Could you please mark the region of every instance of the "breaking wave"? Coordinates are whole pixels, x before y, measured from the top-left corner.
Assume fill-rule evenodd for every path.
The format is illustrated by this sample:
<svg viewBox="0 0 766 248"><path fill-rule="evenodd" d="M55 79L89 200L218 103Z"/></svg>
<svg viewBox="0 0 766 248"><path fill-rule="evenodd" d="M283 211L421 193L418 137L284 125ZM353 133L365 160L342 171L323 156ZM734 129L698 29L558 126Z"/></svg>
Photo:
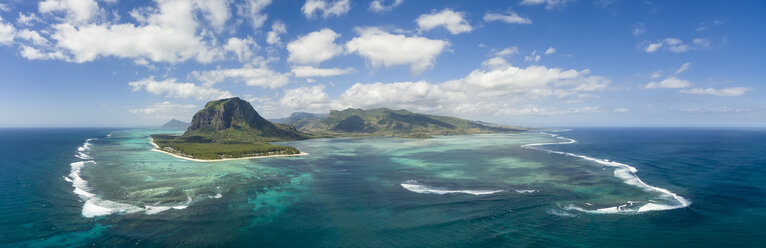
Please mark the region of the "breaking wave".
<svg viewBox="0 0 766 248"><path fill-rule="evenodd" d="M145 206L141 207L129 204L116 202L103 199L96 195L86 180L82 178L82 171L88 165L95 165L97 164L88 153L93 145L89 142L95 140L95 138L91 138L86 140L82 146L78 147L76 157L83 161L74 162L70 164L70 175L62 177L64 180L71 183L74 188L73 192L84 202L82 212L82 216L89 218L117 213L125 214L136 213L154 214L171 209L185 209L193 200L189 197L185 203L181 205L171 206Z"/></svg>
<svg viewBox="0 0 766 248"><path fill-rule="evenodd" d="M409 180L406 182L401 184L402 187L412 192L418 193L429 194L437 194L442 195L447 194L458 193L476 195L485 195L492 194L505 191L503 190L458 190L442 188L434 187L418 184L413 180Z"/></svg>
<svg viewBox="0 0 766 248"><path fill-rule="evenodd" d="M573 204L564 207L565 210L572 210L590 213L606 214L619 213L640 213L654 211L668 210L687 207L692 202L666 189L647 184L640 179L636 174L638 170L630 165L604 159L599 159L577 154L539 148L539 146L566 144L571 144L576 142L576 140L559 136L555 134L542 133L561 140L563 142L545 143L537 143L522 145L522 147L550 153L580 158L606 166L615 168L614 173L615 177L622 179L624 183L637 187L650 192L656 192L661 194L660 201L650 201L644 204L637 201L629 201L625 204L617 206L595 209L586 209Z"/></svg>

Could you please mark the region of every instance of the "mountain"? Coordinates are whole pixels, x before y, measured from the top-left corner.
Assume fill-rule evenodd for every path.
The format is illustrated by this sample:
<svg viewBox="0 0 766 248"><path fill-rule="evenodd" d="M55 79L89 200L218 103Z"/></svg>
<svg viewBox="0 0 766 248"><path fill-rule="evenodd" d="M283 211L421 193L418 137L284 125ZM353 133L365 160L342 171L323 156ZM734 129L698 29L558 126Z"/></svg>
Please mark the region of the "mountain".
<svg viewBox="0 0 766 248"><path fill-rule="evenodd" d="M321 114L302 112L293 112L290 116L286 118L276 119L270 119L271 122L283 124L288 124L294 126L296 129L300 129L304 126L314 121L319 121L327 117L329 114Z"/></svg>
<svg viewBox="0 0 766 248"><path fill-rule="evenodd" d="M184 122L174 119L172 119L160 127L163 129L187 129L189 125L189 123Z"/></svg>
<svg viewBox="0 0 766 248"><path fill-rule="evenodd" d="M237 97L208 102L203 109L199 110L193 117L191 122L187 130L181 137L190 137L197 136L219 142L255 142L278 141L307 139L308 136L289 125L277 124L270 122L259 115L249 102L243 100Z"/></svg>
<svg viewBox="0 0 766 248"><path fill-rule="evenodd" d="M449 135L506 132L514 132L525 131L526 128L491 124L451 117L416 113L405 110L393 110L386 108L382 108L366 110L349 108L341 111L331 111L324 119L316 116L310 116L294 119L286 124L297 126L301 131L317 135L332 136L378 136L382 135L426 137L432 135ZM299 122L300 126L294 124ZM306 116L300 114L296 116Z"/></svg>

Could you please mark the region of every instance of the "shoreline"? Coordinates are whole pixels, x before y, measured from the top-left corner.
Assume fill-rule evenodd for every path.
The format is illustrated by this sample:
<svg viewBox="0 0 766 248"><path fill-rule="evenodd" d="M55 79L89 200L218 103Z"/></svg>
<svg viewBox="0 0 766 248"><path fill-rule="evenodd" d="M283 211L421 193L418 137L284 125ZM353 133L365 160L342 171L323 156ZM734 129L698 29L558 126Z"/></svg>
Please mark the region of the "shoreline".
<svg viewBox="0 0 766 248"><path fill-rule="evenodd" d="M226 158L210 160L197 159L181 156L177 154L171 153L166 151L160 150L158 145L153 142L153 138L150 137L150 142L155 148L150 150L157 152L163 153L178 158L196 162L219 162L224 161L241 160L245 160L263 158L284 157L301 156L305 156L310 154L302 152L297 154L274 155L260 156L245 157L237 158Z"/></svg>

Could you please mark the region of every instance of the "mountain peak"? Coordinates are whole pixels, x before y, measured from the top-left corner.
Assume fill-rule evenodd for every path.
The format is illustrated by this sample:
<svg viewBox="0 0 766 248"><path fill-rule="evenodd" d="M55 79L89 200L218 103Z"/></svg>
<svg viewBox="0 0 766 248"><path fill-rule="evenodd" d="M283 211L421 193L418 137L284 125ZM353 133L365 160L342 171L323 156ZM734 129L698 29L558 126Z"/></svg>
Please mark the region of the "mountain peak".
<svg viewBox="0 0 766 248"><path fill-rule="evenodd" d="M199 110L194 116L190 125L184 135L198 135L214 137L218 140L248 140L262 138L278 140L291 140L304 138L302 133L296 131L292 126L284 125L274 124L265 119L254 109L250 103L237 97L232 97L208 102L203 109Z"/></svg>

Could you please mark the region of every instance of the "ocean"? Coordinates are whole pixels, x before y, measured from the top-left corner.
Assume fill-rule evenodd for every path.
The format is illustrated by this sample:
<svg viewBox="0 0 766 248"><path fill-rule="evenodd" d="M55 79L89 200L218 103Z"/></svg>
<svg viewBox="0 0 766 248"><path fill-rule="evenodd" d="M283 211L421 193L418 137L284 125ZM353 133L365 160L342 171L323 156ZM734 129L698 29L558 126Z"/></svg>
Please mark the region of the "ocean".
<svg viewBox="0 0 766 248"><path fill-rule="evenodd" d="M147 135L176 131L149 129L68 129L0 129L0 247L196 247L205 246L260 247L762 247L766 240L766 134L766 129L662 128L576 128L514 134L490 134L459 136L439 136L432 139L406 139L389 137L320 139L279 143L296 147L310 155L280 158L266 158L205 163L188 161L153 151Z"/></svg>

